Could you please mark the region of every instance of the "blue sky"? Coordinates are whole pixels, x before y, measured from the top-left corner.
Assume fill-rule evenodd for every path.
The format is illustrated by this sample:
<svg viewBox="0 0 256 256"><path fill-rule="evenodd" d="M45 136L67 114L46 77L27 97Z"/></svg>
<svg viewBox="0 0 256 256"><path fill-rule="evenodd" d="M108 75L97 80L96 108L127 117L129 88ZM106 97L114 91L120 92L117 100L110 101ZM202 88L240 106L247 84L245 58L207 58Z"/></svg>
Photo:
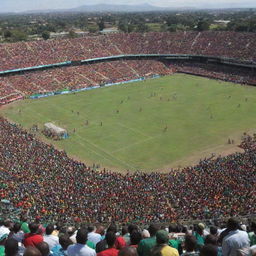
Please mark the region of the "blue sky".
<svg viewBox="0 0 256 256"><path fill-rule="evenodd" d="M0 12L16 12L30 10L56 9L63 9L77 7L82 5L103 3L116 4L138 4L147 3L158 6L171 7L221 7L256 7L256 0L216 0L212 1L206 0L110 0L106 1L102 0L0 0Z"/></svg>

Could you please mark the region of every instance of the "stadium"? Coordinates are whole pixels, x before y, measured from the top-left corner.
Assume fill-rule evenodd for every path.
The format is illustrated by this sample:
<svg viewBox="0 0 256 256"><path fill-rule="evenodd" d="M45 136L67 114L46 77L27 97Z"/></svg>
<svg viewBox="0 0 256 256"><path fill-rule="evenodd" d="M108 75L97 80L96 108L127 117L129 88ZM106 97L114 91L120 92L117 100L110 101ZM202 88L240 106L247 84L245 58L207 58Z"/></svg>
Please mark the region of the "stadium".
<svg viewBox="0 0 256 256"><path fill-rule="evenodd" d="M40 216L43 221L59 221L71 223L124 223L135 222L141 224L156 222L184 221L227 218L231 216L249 217L255 215L256 145L254 134L255 128L254 112L255 108L256 62L256 37L254 33L225 32L212 32L142 33L119 34L71 39L25 42L0 45L0 65L1 141L0 145L1 163L1 186L0 191L1 199L10 201L15 212L27 214L31 219ZM39 131L48 121L68 130L68 138L57 141L44 137ZM211 155L214 146L236 144L236 151L221 157ZM184 128L174 123L179 120L194 120L201 128L192 123L185 123L191 134ZM195 151L200 153L193 162L178 160L190 157ZM201 154L205 148L209 149L206 155ZM165 113L173 116L170 121ZM112 152L120 153L112 157ZM196 93L201 97L193 98Z"/></svg>

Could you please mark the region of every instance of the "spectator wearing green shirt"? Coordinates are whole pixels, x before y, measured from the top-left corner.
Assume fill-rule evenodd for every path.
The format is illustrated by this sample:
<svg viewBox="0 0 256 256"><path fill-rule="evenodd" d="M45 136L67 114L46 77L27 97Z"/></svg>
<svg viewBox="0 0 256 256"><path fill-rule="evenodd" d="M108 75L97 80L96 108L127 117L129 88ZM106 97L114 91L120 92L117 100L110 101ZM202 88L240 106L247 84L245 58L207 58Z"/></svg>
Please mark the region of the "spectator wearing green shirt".
<svg viewBox="0 0 256 256"><path fill-rule="evenodd" d="M167 231L163 230L159 230L156 234L156 245L152 248L150 256L179 256L178 250L168 245L169 239L169 235Z"/></svg>
<svg viewBox="0 0 256 256"><path fill-rule="evenodd" d="M150 234L150 238L148 238L141 240L138 246L137 251L139 255L140 256L146 256L150 255L151 250L156 244L156 232L161 228L156 224L151 224L148 229L148 230Z"/></svg>
<svg viewBox="0 0 256 256"><path fill-rule="evenodd" d="M8 234L6 233L4 234L0 237L0 256L5 256L5 244L8 237Z"/></svg>
<svg viewBox="0 0 256 256"><path fill-rule="evenodd" d="M204 224L200 223L197 226L195 231L193 235L196 237L197 243L197 250L199 250L203 247L205 243L204 232L204 228L205 228Z"/></svg>
<svg viewBox="0 0 256 256"><path fill-rule="evenodd" d="M171 223L168 229L169 231L169 235L170 239L169 240L168 245L178 250L179 254L183 253L182 252L181 237L181 234L183 238L185 235L185 233L182 233L182 226L178 225L174 223ZM179 237L181 238L178 238Z"/></svg>
<svg viewBox="0 0 256 256"><path fill-rule="evenodd" d="M20 219L21 224L21 228L25 234L28 233L30 233L30 231L27 221L27 217L25 216L21 216Z"/></svg>
<svg viewBox="0 0 256 256"><path fill-rule="evenodd" d="M251 225L251 229L252 231L248 233L250 241L250 246L256 245L256 222L252 222Z"/></svg>

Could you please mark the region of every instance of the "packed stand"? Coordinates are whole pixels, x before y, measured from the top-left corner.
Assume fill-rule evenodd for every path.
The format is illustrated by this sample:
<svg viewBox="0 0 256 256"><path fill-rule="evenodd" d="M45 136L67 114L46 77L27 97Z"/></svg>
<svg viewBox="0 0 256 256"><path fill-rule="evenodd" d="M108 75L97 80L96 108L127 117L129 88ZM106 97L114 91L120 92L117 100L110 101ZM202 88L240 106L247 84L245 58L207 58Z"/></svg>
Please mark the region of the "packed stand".
<svg viewBox="0 0 256 256"><path fill-rule="evenodd" d="M254 71L250 70L246 70L242 68L236 67L234 67L205 63L180 62L176 61L178 62L175 62L169 63L170 67L174 69L177 72L179 72L207 77L215 79L219 79L225 81L242 84L247 84L256 85L256 75Z"/></svg>
<svg viewBox="0 0 256 256"><path fill-rule="evenodd" d="M24 74L2 77L0 83L1 86L0 91L0 104L6 101L6 97L11 96L16 99L17 95L23 96L30 95L37 93L42 93L52 92L65 89L76 89L109 83L121 82L154 75L166 75L172 73L172 69L167 67L161 62L150 60L144 60L138 61L133 60L129 61L123 61L105 62L96 64L59 68L41 71L24 73Z"/></svg>
<svg viewBox="0 0 256 256"><path fill-rule="evenodd" d="M52 146L39 141L32 135L1 117L0 122L0 158L1 178L0 197L11 201L15 208L30 212L31 216L42 215L45 220L55 219L61 221L105 222L114 221L123 222L136 221L140 223L157 222L187 219L221 218L226 216L255 214L256 207L255 202L256 189L255 185L256 175L255 167L256 163L256 143L254 139L244 141L241 146L245 149L245 153L237 153L214 160L205 160L193 167L188 167L181 170L173 170L168 173L131 173L122 174L105 170L95 171L81 163L70 159L64 151L58 151Z"/></svg>
<svg viewBox="0 0 256 256"><path fill-rule="evenodd" d="M152 223L143 227L133 223L127 224L125 223L118 226L113 222L109 225L97 223L96 225L91 224L72 226L67 223L51 223L43 225L38 215L32 222L28 222L25 214L19 220L13 221L9 219L2 220L0 224L0 256L14 256L18 255L31 256L118 256L214 256L256 256L256 222L252 221L244 223L235 218L230 218L224 223L218 223L210 221L208 226L201 222L196 224L184 225L177 223L172 223L168 225L161 225Z"/></svg>
<svg viewBox="0 0 256 256"><path fill-rule="evenodd" d="M140 33L120 34L78 38L72 39L61 39L42 41L23 42L8 44L0 44L0 54L1 59L0 70L5 70L35 66L55 63L73 60L79 60L125 54L155 54L159 53L164 54L194 54L226 57L250 61L256 61L255 49L256 47L255 33L223 32L206 31L204 32L187 32L167 33L153 32L144 34Z"/></svg>
<svg viewBox="0 0 256 256"><path fill-rule="evenodd" d="M0 70L6 70L58 63L68 61L78 61L86 59L113 56L127 54L193 54L228 57L244 61L256 61L256 55L254 50L256 46L255 34L251 33L225 32L193 32L187 32L167 33L153 32L144 34L140 33L120 34L70 39L24 42L9 44L0 44L0 55L1 59ZM153 61L141 61L121 61L96 64L89 66L65 67L52 70L39 71L20 75L13 75L1 78L0 100L0 104L5 104L14 100L20 99L27 95L50 92L65 89L74 89L112 82L119 82L133 79L150 74L168 74L173 73L173 66L169 69L159 62ZM246 83L255 84L256 80L253 71L247 73L231 74L236 71L229 71L226 73L220 68L214 70L204 69L204 66L188 65L186 64L177 66L177 71L201 75L205 75L209 77L241 83Z"/></svg>

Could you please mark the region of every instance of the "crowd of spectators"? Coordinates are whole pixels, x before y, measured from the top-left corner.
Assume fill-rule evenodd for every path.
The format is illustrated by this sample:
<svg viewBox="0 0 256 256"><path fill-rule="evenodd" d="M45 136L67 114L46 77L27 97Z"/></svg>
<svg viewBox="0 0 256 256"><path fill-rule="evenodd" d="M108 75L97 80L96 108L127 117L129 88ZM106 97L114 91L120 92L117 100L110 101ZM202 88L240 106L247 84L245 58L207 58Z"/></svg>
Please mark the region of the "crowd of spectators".
<svg viewBox="0 0 256 256"><path fill-rule="evenodd" d="M99 85L126 81L154 75L166 75L172 73L172 69L165 66L162 62L150 60L141 60L139 61L133 60L121 61L107 62L89 65L76 66L26 73L18 75L14 75L6 77L2 77L0 83L0 103L8 102L7 97L11 98L15 98L18 96L22 96L31 95L37 93L46 93L66 89L76 89Z"/></svg>
<svg viewBox="0 0 256 256"><path fill-rule="evenodd" d="M0 44L0 70L7 70L55 63L69 61L73 61L124 54L193 54L228 57L237 59L241 61L256 61L256 55L254 50L256 46L255 34L251 33L225 32L192 32L162 33L156 32L141 34L143 33L136 33L77 38L71 39L25 42L10 44ZM253 71L247 73L242 71L237 74L235 70L230 70L227 72L221 67L210 69L201 64L197 65L188 64L169 66L165 66L163 63L155 61L141 61L119 61L108 63L102 63L85 66L68 67L9 76L1 78L0 85L0 104L4 104L24 96L39 93L43 93L55 91L63 89L74 89L112 82L119 82L134 79L151 74L158 74L163 75L173 73L175 66L179 72L183 72L206 76L214 78L236 82L255 84L256 80Z"/></svg>
<svg viewBox="0 0 256 256"><path fill-rule="evenodd" d="M180 72L185 73L207 77L215 79L220 79L220 80L232 82L242 84L247 84L256 85L256 75L254 71L246 70L242 68L236 67L232 67L221 65L211 64L207 63L177 62L171 62L173 63L169 63L170 67L174 69L176 72Z"/></svg>
<svg viewBox="0 0 256 256"><path fill-rule="evenodd" d="M146 223L154 221L162 222L183 219L221 218L227 216L256 214L255 197L256 189L255 185L256 175L255 169L256 159L256 143L254 139L244 141L241 146L245 149L245 153L237 153L224 157L220 157L214 160L202 160L198 165L180 170L173 170L168 173L143 173L139 172L122 174L104 170L94 170L80 162L70 159L64 151L58 151L52 146L39 141L32 135L1 117L0 122L0 166L1 170L0 175L1 186L0 191L0 199L8 199L15 207L29 212L31 216L42 215L45 220L50 219L67 221L102 222L116 221L121 222L135 221L139 223Z"/></svg>
<svg viewBox="0 0 256 256"><path fill-rule="evenodd" d="M80 224L76 226L71 226L67 223L50 223L42 225L38 216L35 221L28 223L25 215L23 215L20 220L12 221L9 219L2 220L0 224L0 256L15 256L106 256L202 256L256 256L256 222L252 221L246 225L235 218L229 218L226 223L211 223L207 226L202 222L192 225L184 225L173 223L163 225L152 223L143 227L133 223L128 224L124 223L118 226L114 223L107 225L99 223L93 224Z"/></svg>
<svg viewBox="0 0 256 256"><path fill-rule="evenodd" d="M45 64L50 64L72 60L79 60L124 54L156 53L189 54L200 54L216 56L220 56L245 60L256 61L255 48L256 46L255 33L223 32L206 31L204 32L187 32L167 33L153 32L144 34L140 33L106 35L94 37L87 37L71 39L61 39L42 41L22 42L10 44L0 44L0 57L1 59L0 70L4 70L28 67Z"/></svg>
<svg viewBox="0 0 256 256"><path fill-rule="evenodd" d="M168 232L156 225L151 225L148 230L143 230L136 225L123 226L119 235L114 224L106 229L99 224L97 228L81 226L81 223L136 223L143 227L150 223L157 222L162 223L186 220L210 219L214 220L232 216L250 216L256 213L255 197L256 193L255 181L256 177L255 167L256 161L256 137L245 136L240 146L245 151L212 160L201 160L198 165L164 173L153 172L149 173L135 172L117 173L105 169L96 171L82 163L69 158L66 153L40 141L17 125L11 123L0 116L0 199L9 201L14 209L22 211L22 216L30 216L29 226L24 219L21 224L6 220L0 227L0 255L46 256L51 255L83 256L130 255L138 256L157 255L219 255L227 256L255 255L254 247L249 247L256 245L255 222L250 227L249 237L245 230L241 231L237 221L233 218L228 221L227 228L213 227L207 232L202 223L192 228L178 225L170 225ZM180 33L157 33L102 36L91 38L42 41L0 45L1 70L52 63L69 60L76 60L122 54L141 53L189 53L222 56L255 61L254 51L256 42L254 34L229 32L184 32ZM170 68L161 62L153 61L137 61L119 61L35 72L1 78L0 85L0 96L17 97L34 93L41 93L68 88L74 89L106 83L118 82L156 74L167 75L174 71L185 72L241 83L255 83L255 76L242 71L236 72L228 68L224 70L213 65L194 64L188 63L172 64ZM56 226L49 224L45 229L39 222L64 223ZM78 225L80 229L68 226L69 222Z"/></svg>

